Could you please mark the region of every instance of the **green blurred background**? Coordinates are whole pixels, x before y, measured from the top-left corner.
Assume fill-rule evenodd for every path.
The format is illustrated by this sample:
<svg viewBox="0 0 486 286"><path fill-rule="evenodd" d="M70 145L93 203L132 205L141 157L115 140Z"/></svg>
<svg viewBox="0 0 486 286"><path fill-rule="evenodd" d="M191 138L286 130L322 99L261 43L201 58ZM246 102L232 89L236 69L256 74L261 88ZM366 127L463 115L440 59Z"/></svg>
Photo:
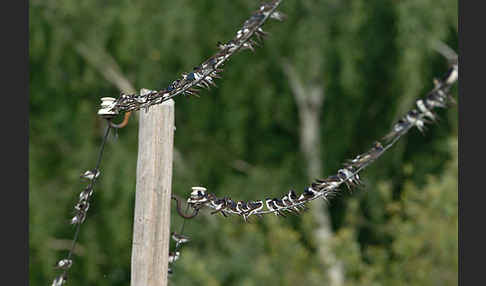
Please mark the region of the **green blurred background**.
<svg viewBox="0 0 486 286"><path fill-rule="evenodd" d="M413 101L433 87L432 79L444 74L448 68L446 60L433 48L438 40L458 50L457 0L306 0L298 1L284 0L279 9L289 16L285 22L268 21L263 28L271 34L255 54L245 50L229 60L217 88L202 92L200 98L177 97L173 192L186 197L192 186L201 185L218 195L247 200L278 196L293 188L300 192L315 178L334 174L344 161L366 150L390 129L392 123L413 106ZM185 246L170 278L170 285L454 285L458 279L457 136L457 106L440 112L441 122L431 126L424 136L414 129L385 155L362 173L365 183L363 190L337 197L329 206L314 201L309 211L299 216L280 218L269 216L250 224L244 224L239 217L225 218L205 212L186 224L185 231L194 240ZM48 285L59 272L54 269L55 263L67 253L75 229L68 224L79 193L86 185L78 180L81 173L94 167L105 124L96 114L102 96L118 97L120 90L163 89L182 72L189 71L216 51L216 41L228 41L260 2L247 0L111 1L88 0L78 1L31 0L29 12L30 43L29 209L30 285ZM108 140L101 167L102 175L98 181L87 220L82 226L68 285L128 285L130 280L131 239L134 202L138 122L133 115L130 124ZM313 157L302 147L303 113L291 81L301 83L306 97L317 89L321 99ZM171 231L178 230L183 222L172 209Z"/></svg>

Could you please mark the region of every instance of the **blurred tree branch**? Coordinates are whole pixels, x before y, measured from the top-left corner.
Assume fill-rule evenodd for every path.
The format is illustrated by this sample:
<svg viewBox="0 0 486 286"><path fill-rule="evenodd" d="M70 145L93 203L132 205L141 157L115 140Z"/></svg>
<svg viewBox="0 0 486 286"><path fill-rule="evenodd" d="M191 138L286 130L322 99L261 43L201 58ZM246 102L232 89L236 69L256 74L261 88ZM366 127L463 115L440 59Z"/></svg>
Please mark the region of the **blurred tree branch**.
<svg viewBox="0 0 486 286"><path fill-rule="evenodd" d="M288 79L291 90L297 104L300 121L299 127L300 139L300 148L305 159L307 171L307 175L310 180L314 180L322 175L322 162L320 148L320 120L323 103L325 98L322 83L315 83L305 82L298 74L294 66L285 60L283 64L283 69ZM322 200L311 206L311 211L317 225L314 231L314 237L316 238L320 261L329 266L328 274L331 286L339 286L344 284L344 277L341 263L336 258L330 246L333 233L331 227L328 208Z"/></svg>
<svg viewBox="0 0 486 286"><path fill-rule="evenodd" d="M111 83L118 88L121 92L128 93L136 93L136 91L132 84L122 72L120 67L113 57L105 50L100 47L93 46L89 46L82 42L76 42L75 47L76 51L91 65L99 71L107 81Z"/></svg>

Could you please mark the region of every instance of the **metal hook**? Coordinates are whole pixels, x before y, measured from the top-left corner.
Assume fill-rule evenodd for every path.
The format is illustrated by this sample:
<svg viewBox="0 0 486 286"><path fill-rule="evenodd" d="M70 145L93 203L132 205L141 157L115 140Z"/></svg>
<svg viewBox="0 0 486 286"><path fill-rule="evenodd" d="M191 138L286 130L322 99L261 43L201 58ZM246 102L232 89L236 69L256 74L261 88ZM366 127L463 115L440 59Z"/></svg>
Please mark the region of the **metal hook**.
<svg viewBox="0 0 486 286"><path fill-rule="evenodd" d="M113 123L110 119L109 123L112 128L114 128L119 129L125 127L128 123L129 119L131 115L131 111L129 111L125 113L124 118L122 122L118 124Z"/></svg>
<svg viewBox="0 0 486 286"><path fill-rule="evenodd" d="M184 200L176 195L172 194L172 199L176 201L177 202L176 207L177 207L176 209L179 215L184 218L187 219L191 219L198 215L199 209L200 208L195 208L192 214L188 215L182 212L181 207L182 209L182 200Z"/></svg>
<svg viewBox="0 0 486 286"><path fill-rule="evenodd" d="M99 115L108 120L110 127L117 129L123 128L127 125L132 112L130 111L126 112L124 116L124 118L122 122L118 124L116 124L111 121L118 113L118 111L114 108L116 101L116 99L112 97L104 97L100 99L102 100L101 106L102 108L98 111L98 115Z"/></svg>

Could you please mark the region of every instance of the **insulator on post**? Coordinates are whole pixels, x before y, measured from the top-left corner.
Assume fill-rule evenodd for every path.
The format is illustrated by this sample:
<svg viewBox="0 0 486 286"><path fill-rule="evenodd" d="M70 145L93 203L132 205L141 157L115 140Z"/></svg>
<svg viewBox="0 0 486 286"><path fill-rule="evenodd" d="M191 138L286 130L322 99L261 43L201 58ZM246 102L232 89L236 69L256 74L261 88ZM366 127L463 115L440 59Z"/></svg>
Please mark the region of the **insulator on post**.
<svg viewBox="0 0 486 286"><path fill-rule="evenodd" d="M118 113L119 112L114 109L113 109L115 102L116 99L112 97L105 97L101 98L101 109L98 110L98 115L99 115L106 119L110 119L117 115Z"/></svg>

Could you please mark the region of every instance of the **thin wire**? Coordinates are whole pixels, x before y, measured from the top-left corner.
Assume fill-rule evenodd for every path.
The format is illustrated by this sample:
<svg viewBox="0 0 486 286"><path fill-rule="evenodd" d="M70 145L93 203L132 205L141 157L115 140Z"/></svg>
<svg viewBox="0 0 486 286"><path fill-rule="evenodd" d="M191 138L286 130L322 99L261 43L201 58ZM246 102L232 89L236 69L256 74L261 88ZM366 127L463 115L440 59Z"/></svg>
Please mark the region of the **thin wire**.
<svg viewBox="0 0 486 286"><path fill-rule="evenodd" d="M378 159L380 157L389 149L403 136L408 133L409 130L413 128L416 124L410 123L394 137L376 156L363 164L353 172L347 175L345 178L329 189L320 191L320 192L311 198L304 201L287 206L276 209L278 210L273 210L259 211L252 214L256 215L260 215L272 213L277 213L307 204L309 202L322 197L326 200L328 199L327 196L333 194L344 183L353 178L362 170ZM440 81L436 87L432 92L437 90L441 90L446 93L448 92L454 82L457 81L457 76L450 75L455 71L457 73L458 65L453 65L451 69L449 69L447 76ZM426 116L423 112L414 120L419 121L423 120ZM230 214L234 214L241 215L241 213L226 209L224 211ZM214 209L213 205L209 205L209 207Z"/></svg>
<svg viewBox="0 0 486 286"><path fill-rule="evenodd" d="M183 235L183 231L184 231L185 224L187 220L186 218L183 218L183 222L179 233L181 235ZM179 242L181 241L177 241L176 245L175 250L176 251L180 249L180 245L183 244ZM189 208L189 205L187 205L186 208L185 212L186 214Z"/></svg>
<svg viewBox="0 0 486 286"><path fill-rule="evenodd" d="M94 188L97 178L96 174L97 174L100 166L105 144L106 143L111 127L109 123L106 129L101 145L98 155L96 166L94 172L94 176L93 180L90 181L90 185L88 187L89 189L94 190ZM78 238L81 225L81 223L78 223L75 232L70 250L67 257L68 260L72 257L76 244ZM69 268L63 270L62 276L66 277ZM90 196L89 196L87 200L88 200L89 203Z"/></svg>
<svg viewBox="0 0 486 286"><path fill-rule="evenodd" d="M266 21L270 17L280 4L281 0L275 2L273 8L264 17L258 25L254 27L247 33L246 37L240 43L237 48L232 51L229 51L218 65L219 66L225 63L229 58L243 47L243 45L251 39L257 29L261 27ZM189 86L187 86L179 91L167 97L162 102L170 99L182 93L192 87L196 85L217 69L213 66L209 71L203 74L200 79L195 81Z"/></svg>
<svg viewBox="0 0 486 286"><path fill-rule="evenodd" d="M362 165L358 169L347 176L334 187L332 189L321 192L319 194L312 198L303 202L297 203L291 206L285 207L278 209L278 211L287 210L294 207L306 204L310 201L324 197L331 192L339 188L343 183L352 178L362 170L368 166L380 157L389 149L404 135L414 126L409 124L401 134L396 137L387 145L383 149L376 157ZM255 213L256 214L264 214L273 213L277 211L268 211L264 211Z"/></svg>
<svg viewBox="0 0 486 286"><path fill-rule="evenodd" d="M275 0L271 3L272 7L261 20L259 24L251 28L249 32L244 35L234 50L227 51L222 60L210 68L205 73L203 72L200 78L191 82L186 84L184 87L180 88L181 87L176 88L172 95L169 93L173 91L167 91L166 89L147 94L147 98L151 97L150 101L156 101L156 103L147 101L146 106L142 106L141 104L132 102L133 103L127 103L125 107L123 102L125 99L121 98L117 99L117 103L115 107L118 111L131 111L138 110L142 108L147 108L153 105L161 103L181 94L182 94L207 78L211 74L217 70L217 67L221 66L234 54L238 51L252 38L255 33L272 15L280 4L282 0ZM137 96L137 94L130 95L126 94L124 96L133 97ZM169 96L164 96L168 92Z"/></svg>
<svg viewBox="0 0 486 286"><path fill-rule="evenodd" d="M179 234L182 235L183 235L184 228L187 220L186 218L183 218L183 222L181 226L181 228ZM182 243L181 244L179 239L176 243L176 245L174 251L174 255L179 250ZM189 205L187 205L186 208L185 212L186 214L189 208ZM175 260L174 262L170 264L173 265L175 264ZM173 271L174 267L174 266L172 266L171 268Z"/></svg>
<svg viewBox="0 0 486 286"><path fill-rule="evenodd" d="M184 218L181 228L180 232L181 236L183 233L185 224L187 219L185 218ZM186 214L189 208L189 205L187 205L186 208L185 212ZM177 249L177 245L180 243L178 242L176 246Z"/></svg>

